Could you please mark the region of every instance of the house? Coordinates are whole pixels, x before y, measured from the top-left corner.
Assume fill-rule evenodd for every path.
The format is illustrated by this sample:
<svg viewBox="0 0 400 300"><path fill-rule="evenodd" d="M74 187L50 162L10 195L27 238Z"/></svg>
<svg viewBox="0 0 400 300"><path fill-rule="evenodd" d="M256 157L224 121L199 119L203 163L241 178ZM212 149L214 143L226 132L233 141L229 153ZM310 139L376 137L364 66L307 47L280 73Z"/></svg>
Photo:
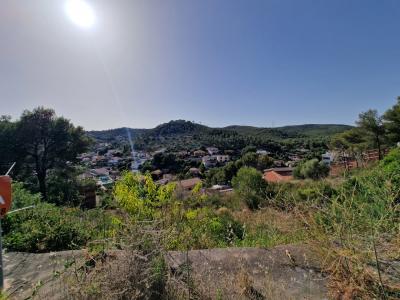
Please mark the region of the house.
<svg viewBox="0 0 400 300"><path fill-rule="evenodd" d="M330 166L334 159L333 153L329 152L325 152L327 153L322 154L322 162L327 165Z"/></svg>
<svg viewBox="0 0 400 300"><path fill-rule="evenodd" d="M287 167L294 168L298 163L298 161L287 161L285 164Z"/></svg>
<svg viewBox="0 0 400 300"><path fill-rule="evenodd" d="M206 190L206 191L209 195L216 194L229 194L233 192L233 188L227 185L213 185L212 187Z"/></svg>
<svg viewBox="0 0 400 300"><path fill-rule="evenodd" d="M201 157L206 155L206 152L202 150L197 150L193 152L193 155L197 157Z"/></svg>
<svg viewBox="0 0 400 300"><path fill-rule="evenodd" d="M289 181L293 179L293 168L287 167L282 167L280 168L274 168L268 169L264 171L264 180L268 182L284 182Z"/></svg>
<svg viewBox="0 0 400 300"><path fill-rule="evenodd" d="M217 163L217 160L215 156L205 156L202 158L202 162L205 167L206 168L215 167Z"/></svg>
<svg viewBox="0 0 400 300"><path fill-rule="evenodd" d="M106 168L98 168L96 169L92 169L90 170L90 174L91 174L96 177L104 176L108 176L109 174L109 170Z"/></svg>
<svg viewBox="0 0 400 300"><path fill-rule="evenodd" d="M180 187L184 190L185 190L189 191L193 189L197 184L202 182L200 178L195 177L190 179L182 180L177 183L178 187Z"/></svg>
<svg viewBox="0 0 400 300"><path fill-rule="evenodd" d="M219 153L219 149L215 147L210 147L206 148L206 149L210 156L211 155L215 155Z"/></svg>
<svg viewBox="0 0 400 300"><path fill-rule="evenodd" d="M276 167L284 167L286 166L284 161L282 160L274 160L273 162L273 166Z"/></svg>
<svg viewBox="0 0 400 300"><path fill-rule="evenodd" d="M217 161L217 162L222 163L228 162L230 160L230 156L228 155L216 155L214 156Z"/></svg>

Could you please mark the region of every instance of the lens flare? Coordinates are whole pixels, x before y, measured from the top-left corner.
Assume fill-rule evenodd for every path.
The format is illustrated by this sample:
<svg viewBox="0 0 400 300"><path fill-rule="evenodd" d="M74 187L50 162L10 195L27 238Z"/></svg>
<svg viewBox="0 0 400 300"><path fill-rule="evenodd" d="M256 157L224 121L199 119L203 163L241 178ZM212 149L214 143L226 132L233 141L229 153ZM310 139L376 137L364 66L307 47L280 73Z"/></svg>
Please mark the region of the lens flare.
<svg viewBox="0 0 400 300"><path fill-rule="evenodd" d="M82 28L90 28L94 26L96 18L94 11L90 5L86 2L82 0L68 0L65 4L65 12L69 19L76 25Z"/></svg>

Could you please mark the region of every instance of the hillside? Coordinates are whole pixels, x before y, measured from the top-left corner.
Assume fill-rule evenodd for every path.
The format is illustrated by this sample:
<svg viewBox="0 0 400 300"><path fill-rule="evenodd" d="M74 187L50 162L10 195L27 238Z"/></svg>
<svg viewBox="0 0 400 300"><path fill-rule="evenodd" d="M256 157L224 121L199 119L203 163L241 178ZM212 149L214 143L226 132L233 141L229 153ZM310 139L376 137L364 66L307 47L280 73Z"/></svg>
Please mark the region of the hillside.
<svg viewBox="0 0 400 300"><path fill-rule="evenodd" d="M133 139L147 131L149 129L136 129L124 127L120 128L106 130L96 131L87 131L88 136L89 136L95 139L100 142L111 142L115 140L123 139L127 139L126 138L129 132L130 134Z"/></svg>
<svg viewBox="0 0 400 300"><path fill-rule="evenodd" d="M273 139L297 138L308 137L317 137L330 136L344 131L352 128L353 127L348 125L334 124L306 124L302 125L294 125L279 127L272 128L268 128L248 126L243 126L235 125L222 128L235 131L240 134L246 135L259 136L267 136Z"/></svg>
<svg viewBox="0 0 400 300"><path fill-rule="evenodd" d="M229 136L238 135L256 137L266 139L275 140L303 138L316 138L321 137L325 138L352 128L351 126L338 124L313 124L295 125L272 128L234 125L221 128L214 128L184 120L174 120L167 123L163 123L152 129L147 129L119 128L100 131L89 131L88 135L100 141L109 141L121 139L126 139L128 130L134 140L140 136L146 138L156 139L159 138L170 138L182 136L203 135L220 135Z"/></svg>

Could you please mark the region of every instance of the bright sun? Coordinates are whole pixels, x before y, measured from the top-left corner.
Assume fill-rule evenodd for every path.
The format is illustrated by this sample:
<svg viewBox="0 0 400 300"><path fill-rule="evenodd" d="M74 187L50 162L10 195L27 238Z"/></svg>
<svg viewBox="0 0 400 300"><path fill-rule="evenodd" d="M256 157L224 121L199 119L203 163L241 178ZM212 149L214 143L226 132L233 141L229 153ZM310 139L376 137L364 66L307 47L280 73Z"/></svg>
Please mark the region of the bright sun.
<svg viewBox="0 0 400 300"><path fill-rule="evenodd" d="M80 27L85 28L92 28L95 23L95 15L94 11L90 5L86 2L83 0L68 0L65 4L65 11L70 20L75 24Z"/></svg>

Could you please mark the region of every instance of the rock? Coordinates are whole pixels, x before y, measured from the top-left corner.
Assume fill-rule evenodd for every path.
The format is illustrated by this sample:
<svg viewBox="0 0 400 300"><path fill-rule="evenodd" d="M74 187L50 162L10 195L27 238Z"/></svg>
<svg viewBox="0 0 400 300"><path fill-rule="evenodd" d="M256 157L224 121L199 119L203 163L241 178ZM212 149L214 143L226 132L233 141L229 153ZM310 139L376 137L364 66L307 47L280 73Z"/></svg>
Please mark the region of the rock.
<svg viewBox="0 0 400 300"><path fill-rule="evenodd" d="M65 282L59 280L60 276L77 257L83 258L83 251L63 251L61 252L43 253L39 254L16 252L5 253L3 257L4 261L4 267L5 289L10 299L26 299L30 298L49 299L64 299L66 289Z"/></svg>
<svg viewBox="0 0 400 300"><path fill-rule="evenodd" d="M166 259L172 274L187 282L189 276L189 281L193 287L193 293L199 294L201 298L212 299L328 299L327 280L326 276L321 272L318 258L305 246L287 245L269 249L253 248L238 248L195 250L186 252L171 251L167 253ZM189 272L187 267L189 263Z"/></svg>

